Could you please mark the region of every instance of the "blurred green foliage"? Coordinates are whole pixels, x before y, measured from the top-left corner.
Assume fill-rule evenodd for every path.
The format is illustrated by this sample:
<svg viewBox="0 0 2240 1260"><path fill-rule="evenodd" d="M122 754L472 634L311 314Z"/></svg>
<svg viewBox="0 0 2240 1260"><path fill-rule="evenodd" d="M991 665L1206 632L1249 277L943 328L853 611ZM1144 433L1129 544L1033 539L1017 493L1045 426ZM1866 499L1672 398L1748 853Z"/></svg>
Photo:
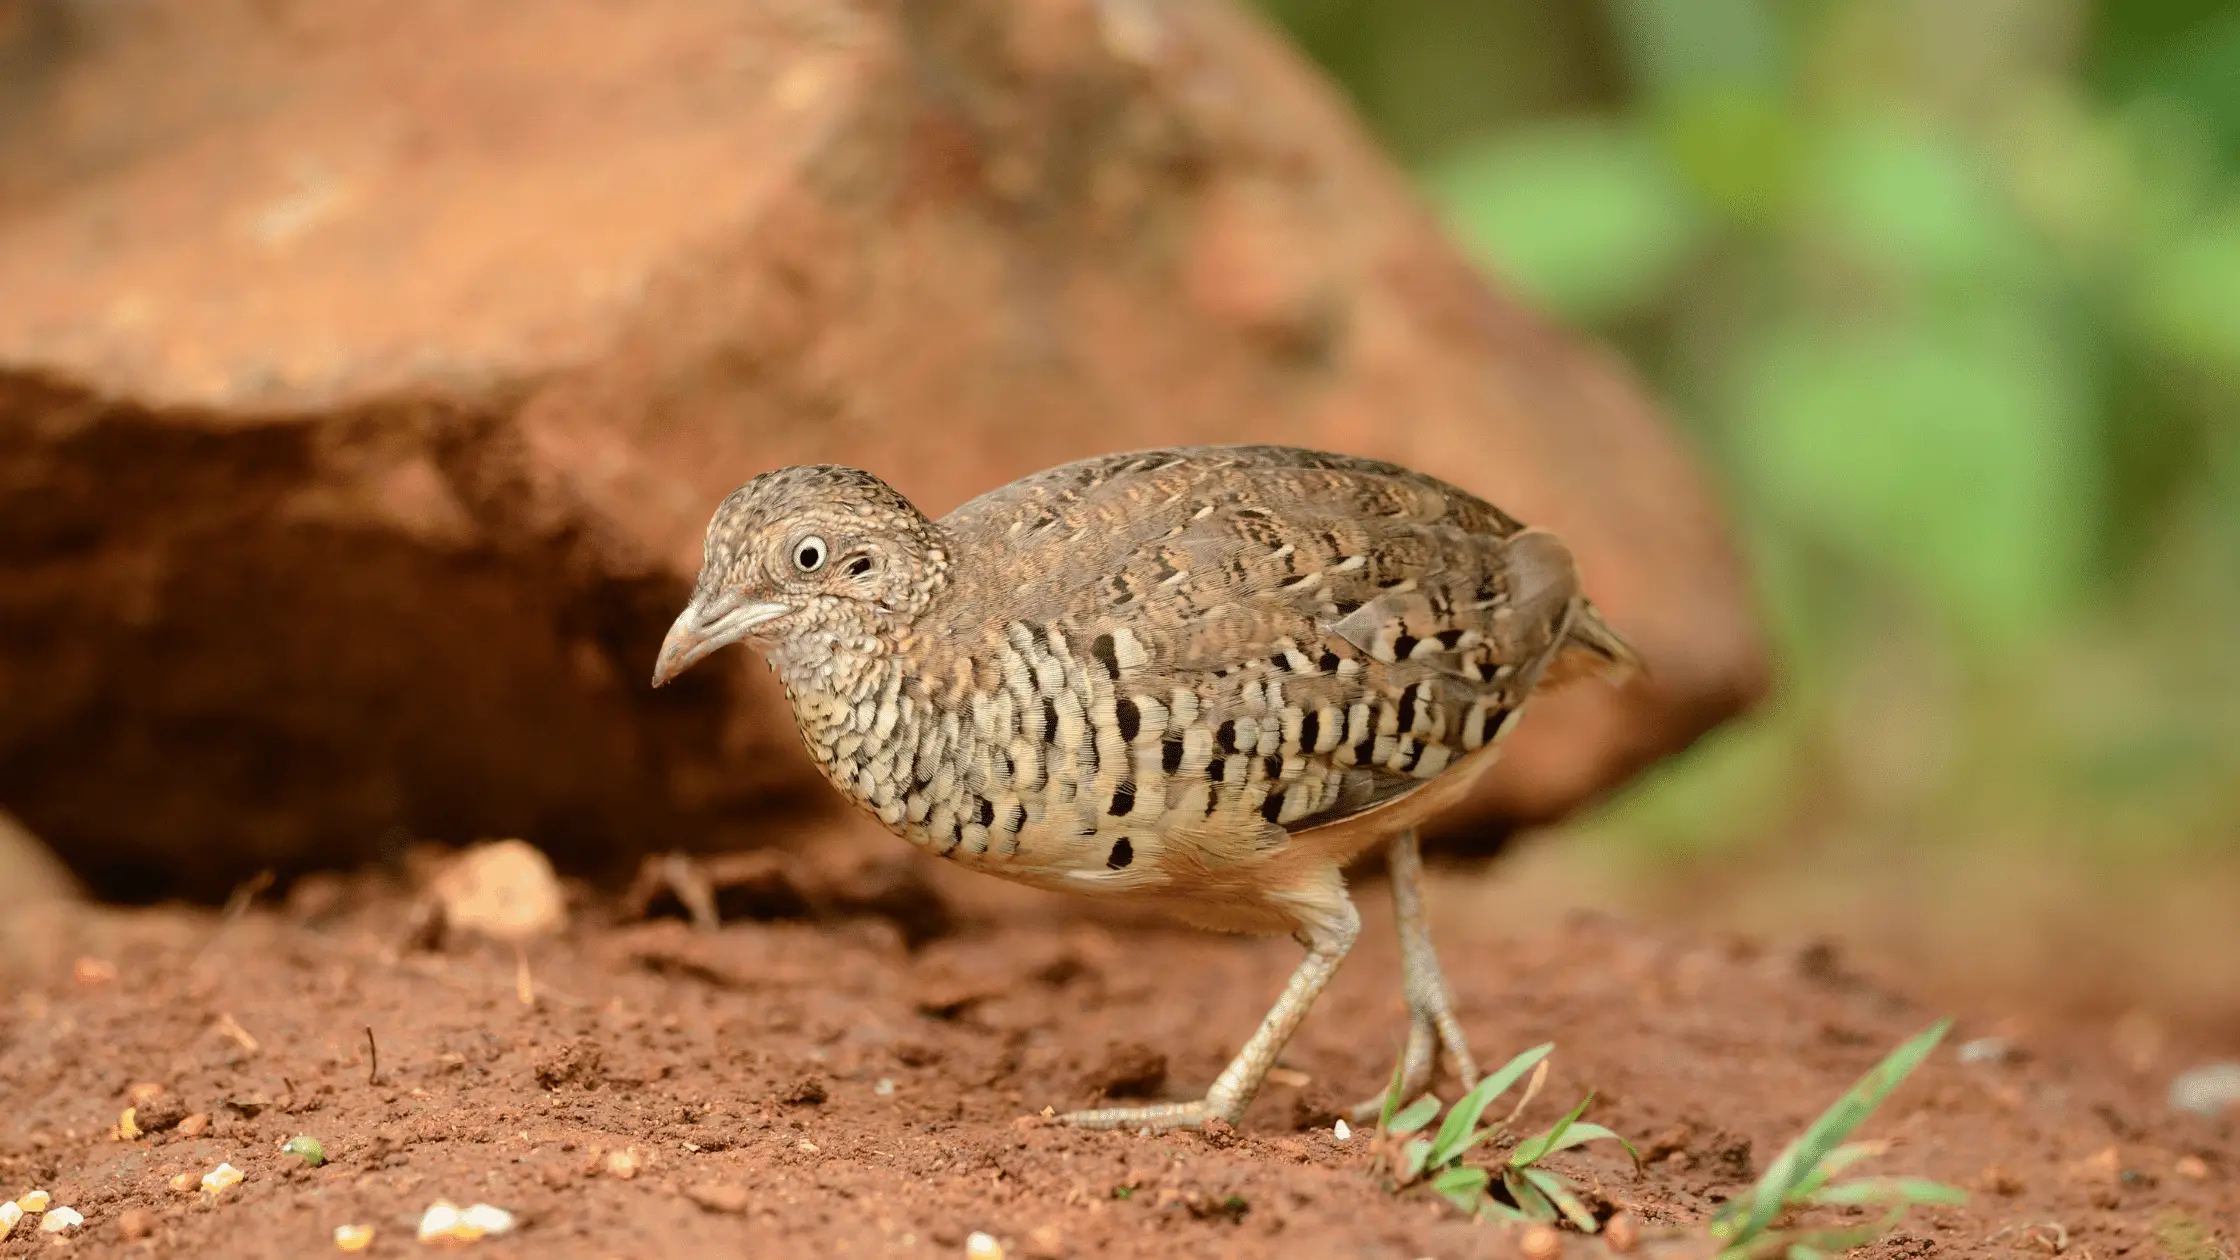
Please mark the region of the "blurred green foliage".
<svg viewBox="0 0 2240 1260"><path fill-rule="evenodd" d="M2091 861L2240 848L2240 4L2195 0L1264 0L1265 7L1336 76L1486 269L1552 316L1620 347L1684 423L1728 489L1781 650L1781 692L1771 706L1660 771L1597 824L1637 852L1684 856L1752 842L1955 845L1965 838L2062 846Z"/></svg>

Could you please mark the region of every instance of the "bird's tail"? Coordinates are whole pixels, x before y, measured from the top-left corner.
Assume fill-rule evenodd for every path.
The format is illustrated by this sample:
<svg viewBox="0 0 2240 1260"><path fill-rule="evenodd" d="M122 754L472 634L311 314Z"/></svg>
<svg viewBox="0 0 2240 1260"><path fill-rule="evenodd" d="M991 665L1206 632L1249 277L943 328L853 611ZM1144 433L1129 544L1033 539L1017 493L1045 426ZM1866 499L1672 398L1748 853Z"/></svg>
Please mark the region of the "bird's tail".
<svg viewBox="0 0 2240 1260"><path fill-rule="evenodd" d="M1615 686L1637 677L1646 678L1649 672L1646 663L1634 648L1612 628L1591 602L1581 599L1567 628L1563 644L1544 678L1544 684L1560 683L1586 677L1599 677Z"/></svg>

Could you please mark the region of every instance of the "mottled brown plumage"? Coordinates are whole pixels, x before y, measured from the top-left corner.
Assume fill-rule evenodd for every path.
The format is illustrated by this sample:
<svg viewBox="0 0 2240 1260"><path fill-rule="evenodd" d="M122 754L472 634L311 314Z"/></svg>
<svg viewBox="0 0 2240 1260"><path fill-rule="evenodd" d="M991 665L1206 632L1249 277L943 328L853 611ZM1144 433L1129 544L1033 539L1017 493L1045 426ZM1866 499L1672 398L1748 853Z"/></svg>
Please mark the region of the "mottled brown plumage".
<svg viewBox="0 0 2240 1260"><path fill-rule="evenodd" d="M1631 666L1632 654L1584 598L1568 550L1468 493L1390 463L1262 445L1108 455L1048 470L988 493L934 522L869 473L831 466L791 467L755 477L715 513L696 594L664 648L657 685L726 641L753 640L782 678L810 753L834 785L899 834L941 857L1025 883L1156 904L1206 927L1299 934L1323 968L1291 1013L1279 1002L1268 1062L1358 929L1339 871L1369 845L1404 840L1411 873L1415 825L1469 788L1535 688L1552 677ZM1237 1097L1080 1115L1084 1123L1184 1123L1241 1109L1267 1065L1245 1063L1223 1075ZM1472 1074L1426 942L1409 962L1417 1015Z"/></svg>

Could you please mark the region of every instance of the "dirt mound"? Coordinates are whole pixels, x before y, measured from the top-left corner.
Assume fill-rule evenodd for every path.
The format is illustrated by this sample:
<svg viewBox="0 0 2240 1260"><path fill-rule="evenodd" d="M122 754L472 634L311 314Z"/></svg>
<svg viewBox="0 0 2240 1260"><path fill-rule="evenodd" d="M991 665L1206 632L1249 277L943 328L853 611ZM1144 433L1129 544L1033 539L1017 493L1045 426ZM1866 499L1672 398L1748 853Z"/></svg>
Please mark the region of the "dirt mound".
<svg viewBox="0 0 2240 1260"><path fill-rule="evenodd" d="M761 670L713 668L655 694L643 678L697 564L700 532L718 497L756 470L807 459L869 465L935 513L1019 474L1100 449L1267 439L1387 456L1445 475L1568 537L1598 600L1655 665L1657 685L1620 695L1589 688L1537 710L1469 823L1551 816L1740 708L1761 687L1762 655L1734 555L1696 470L1620 370L1483 288L1324 86L1269 32L1227 4L1102 0L961 0L892 6L551 0L509 9L414 0L303 4L210 0L188 21L161 5L30 1L0 11L0 570L0 799L108 896L219 895L252 871L356 863L414 837L528 836L573 870L673 847L724 849L774 841L829 807Z"/></svg>
<svg viewBox="0 0 2240 1260"><path fill-rule="evenodd" d="M302 885L285 909L228 920L200 912L87 913L54 940L55 958L0 1014L0 1191L43 1188L87 1217L80 1255L124 1254L123 1237L151 1237L162 1254L321 1255L337 1225L372 1224L377 1254L402 1255L419 1214L436 1198L504 1207L523 1222L519 1246L541 1255L960 1255L969 1233L987 1231L1017 1255L1513 1255L1516 1245L1420 1194L1394 1198L1375 1187L1362 1137L1340 1142L1326 1122L1332 1101L1367 1093L1388 1072L1405 1022L1385 901L1364 895L1368 930L1240 1131L1143 1137L1050 1128L1032 1116L1093 1101L1118 1087L1179 1097L1205 1086L1297 960L1294 946L1083 920L1078 903L1047 900L1041 914L959 915L959 926L912 952L892 922L843 909L695 933L680 920L601 924L611 906L579 896L578 927L529 953L537 1004L516 997L511 952L458 939L438 953L401 948L416 918L411 898L378 881ZM1463 1020L1487 1060L1553 1039L1555 1073L1527 1119L1544 1125L1590 1089L1596 1118L1643 1145L1644 1169L1605 1152L1559 1156L1595 1206L1651 1228L1699 1223L1886 1049L1936 1016L1827 953L1673 937L1585 919L1536 941L1444 935ZM1968 1207L1919 1212L1869 1255L2210 1257L2229 1253L2240 1208L2240 1135L2234 1122L2170 1114L2159 1087L2076 1033L1994 1042L1964 1014L1959 1033L1879 1113L1865 1134L1893 1143L1872 1171L1929 1175L1970 1189ZM128 1143L110 1131L136 1101L169 1127ZM213 1204L191 1185L223 1160L248 1178ZM297 1133L318 1137L331 1162L313 1169L278 1147ZM0 1253L40 1252L19 1234Z"/></svg>

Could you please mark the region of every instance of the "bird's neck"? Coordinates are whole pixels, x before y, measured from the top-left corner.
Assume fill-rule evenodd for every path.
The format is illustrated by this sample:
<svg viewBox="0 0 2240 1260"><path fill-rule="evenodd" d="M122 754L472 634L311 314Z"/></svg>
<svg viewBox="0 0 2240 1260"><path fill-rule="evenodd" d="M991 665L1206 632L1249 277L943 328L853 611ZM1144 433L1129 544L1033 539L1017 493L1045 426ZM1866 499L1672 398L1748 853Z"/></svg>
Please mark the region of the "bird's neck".
<svg viewBox="0 0 2240 1260"><path fill-rule="evenodd" d="M899 831L919 729L926 715L908 675L907 654L891 634L871 632L815 631L794 638L769 656L783 684L809 754L834 787Z"/></svg>

